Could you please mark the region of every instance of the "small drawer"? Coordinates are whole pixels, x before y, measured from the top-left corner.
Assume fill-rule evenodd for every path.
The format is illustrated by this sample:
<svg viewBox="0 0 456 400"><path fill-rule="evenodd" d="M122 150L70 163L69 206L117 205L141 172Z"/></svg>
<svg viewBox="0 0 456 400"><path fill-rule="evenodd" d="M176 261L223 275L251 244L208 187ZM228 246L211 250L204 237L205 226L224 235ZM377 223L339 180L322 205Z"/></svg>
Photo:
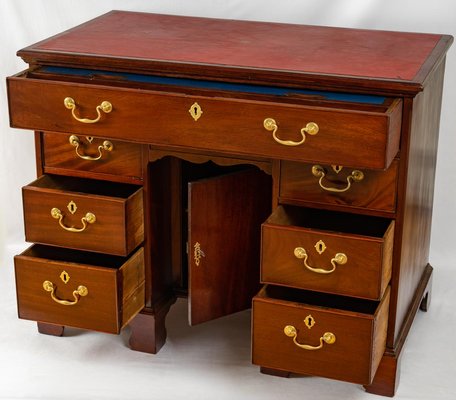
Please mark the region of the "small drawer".
<svg viewBox="0 0 456 400"><path fill-rule="evenodd" d="M396 207L396 198L399 160L395 159L386 171L370 170L343 167L336 165L309 164L286 161L281 162L280 179L280 201L284 203L298 203L303 200L308 203L341 206L359 209L394 212Z"/></svg>
<svg viewBox="0 0 456 400"><path fill-rule="evenodd" d="M222 97L202 95L195 95L195 88L186 88L184 80L178 90L172 86L139 90L106 84L80 83L67 76L65 82L51 77L44 79L45 73L39 79L33 78L34 72L8 78L7 83L11 126L19 128L121 139L127 137L132 141L158 146L173 146L179 149L208 150L240 156L245 155L308 162L319 162L327 164L355 165L366 168L383 169L388 167L398 152L402 117L402 99L380 97L380 103L368 104L354 103L349 93L346 101L340 100L320 101L304 95L304 101L298 95L292 103L287 95L268 96L254 101L249 93L232 92L232 97Z"/></svg>
<svg viewBox="0 0 456 400"><path fill-rule="evenodd" d="M386 290L385 294L380 302L346 298L277 287L265 286L253 300L252 357L254 364L273 369L346 381L366 385L371 383L386 348L386 339L390 290Z"/></svg>
<svg viewBox="0 0 456 400"><path fill-rule="evenodd" d="M42 137L43 151L43 164L45 173L75 176L115 181L138 183L142 183L142 146L138 144L80 135L70 135L51 133L43 133Z"/></svg>
<svg viewBox="0 0 456 400"><path fill-rule="evenodd" d="M117 334L144 306L145 297L144 286L144 257L142 247L129 258L77 251L39 245L34 245L21 254L15 257L15 265L18 311L20 318Z"/></svg>
<svg viewBox="0 0 456 400"><path fill-rule="evenodd" d="M394 222L387 219L286 206L279 206L262 226L261 282L362 298L377 300L382 297L391 277L394 230Z"/></svg>
<svg viewBox="0 0 456 400"><path fill-rule="evenodd" d="M45 175L23 188L23 200L26 241L31 242L105 253L123 256L127 255L143 242L144 236L143 205L142 188L132 185L50 175Z"/></svg>

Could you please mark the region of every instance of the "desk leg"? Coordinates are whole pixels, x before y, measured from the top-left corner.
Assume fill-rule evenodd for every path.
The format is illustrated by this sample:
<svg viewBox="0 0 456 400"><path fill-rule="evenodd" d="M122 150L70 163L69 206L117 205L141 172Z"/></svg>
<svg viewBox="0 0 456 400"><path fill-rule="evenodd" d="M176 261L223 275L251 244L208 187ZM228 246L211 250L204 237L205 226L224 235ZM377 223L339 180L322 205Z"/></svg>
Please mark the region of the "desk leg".
<svg viewBox="0 0 456 400"><path fill-rule="evenodd" d="M383 396L393 397L399 384L400 370L400 359L393 355L385 354L382 359L375 375L373 382L369 385L364 386L366 391L366 392Z"/></svg>
<svg viewBox="0 0 456 400"><path fill-rule="evenodd" d="M264 374L269 375L285 378L289 378L289 377L291 373L286 371L279 370L265 367L260 367L260 372Z"/></svg>
<svg viewBox="0 0 456 400"><path fill-rule="evenodd" d="M63 336L64 330L64 326L54 324L39 322L37 322L37 324L38 332L42 334L57 336Z"/></svg>
<svg viewBox="0 0 456 400"><path fill-rule="evenodd" d="M428 264L423 273L421 281L417 289L409 312L405 320L403 329L397 341L397 348L393 351L385 353L383 356L372 383L365 386L365 390L370 393L386 396L393 397L398 386L399 382L401 353L415 316L418 310L427 311L430 305L432 286L432 276L433 268Z"/></svg>
<svg viewBox="0 0 456 400"><path fill-rule="evenodd" d="M147 307L139 313L129 324L131 331L131 335L129 341L129 345L132 350L155 354L159 351L166 341L166 329L165 322L166 316L171 306L175 302L176 298L172 298L155 312Z"/></svg>

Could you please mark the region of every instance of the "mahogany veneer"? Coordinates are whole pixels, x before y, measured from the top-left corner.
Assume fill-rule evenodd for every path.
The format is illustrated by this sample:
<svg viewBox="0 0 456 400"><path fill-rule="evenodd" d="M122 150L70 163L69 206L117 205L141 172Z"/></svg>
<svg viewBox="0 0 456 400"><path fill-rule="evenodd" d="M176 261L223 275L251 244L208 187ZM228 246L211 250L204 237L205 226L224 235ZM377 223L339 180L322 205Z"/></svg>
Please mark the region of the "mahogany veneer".
<svg viewBox="0 0 456 400"><path fill-rule="evenodd" d="M316 375L363 384L368 392L392 396L397 388L402 350L417 310L428 308L433 269L429 264L430 225L445 55L453 40L451 36L221 20L114 11L17 52L31 67L7 80L10 122L15 127L35 130L38 180L23 189L26 240L53 246L36 245L15 259L19 317L37 320L39 332L61 336L65 325L116 333L131 320L130 347L135 350L156 353L166 342L165 316L177 296L188 296L190 324L201 323L248 307L253 295L252 358L262 372L285 377L292 373ZM83 214L91 210L98 220L79 233ZM89 295L73 294L74 285L88 283ZM60 222L50 214L55 206L65 213ZM52 280L56 291L45 291L42 280ZM78 298L74 305L55 300ZM92 255L67 248L90 250ZM317 167L325 176L311 173ZM262 282L267 284L254 296Z"/></svg>
<svg viewBox="0 0 456 400"><path fill-rule="evenodd" d="M344 110L341 102L341 109L292 105L275 102L267 102L183 95L175 93L163 93L89 84L82 84L30 78L25 75L9 78L9 103L12 125L36 130L51 131L124 139L128 130L128 140L156 145L177 145L184 148L211 149L215 147L226 153L243 154L254 156L358 166L383 169L388 167L398 151L402 107L401 100L394 101L386 110L377 111ZM278 136L283 140L300 141L301 137L300 130L310 122L318 123L319 131L315 136L308 135L305 147L279 147L276 142L270 140L271 134L264 127L265 118L273 118L278 126ZM113 104L113 111L108 114L103 114L98 124L82 124L71 117L71 111L62 106L66 97L74 98L80 114L92 119L96 117L95 108L105 100ZM204 116L196 124L187 111L196 101L203 110ZM41 102L36 102L35 93L40 93ZM185 111L174 116L173 110ZM27 112L32 107L35 113Z"/></svg>
<svg viewBox="0 0 456 400"><path fill-rule="evenodd" d="M113 147L108 151L104 149L99 150L99 146L103 146L104 138L96 138L82 136L78 138L80 144L76 150L74 145L69 146L71 135L51 133L44 133L42 137L43 141L42 145L43 151L43 164L44 172L48 174L56 174L68 176L87 177L96 179L129 183L142 183L142 146L137 144L121 141L110 141ZM84 157L95 158L102 157L96 162L88 162L89 160L81 158L81 154Z"/></svg>
<svg viewBox="0 0 456 400"><path fill-rule="evenodd" d="M342 214L312 210L303 210L279 206L274 213L262 226L262 245L261 282L267 283L363 298L377 300L382 297L391 277L394 226L394 222L372 217L349 216ZM331 273L316 273L304 266L304 260L295 256L296 249L304 249L307 254L306 262L309 267L327 272L335 270ZM345 264L331 263L333 258L340 252L346 256Z"/></svg>
<svg viewBox="0 0 456 400"><path fill-rule="evenodd" d="M135 186L117 184L101 185L95 181L74 178L70 179L56 176L45 175L23 188L25 231L26 241L125 256L131 253L143 240L144 235L142 197L142 189ZM95 217L95 221L83 223L82 219L86 217L87 213L92 213ZM62 216L61 220L52 217L52 211L57 208ZM66 230L61 226L81 230L76 232ZM71 202L74 206L71 211Z"/></svg>
<svg viewBox="0 0 456 400"><path fill-rule="evenodd" d="M353 212L366 213L378 212L379 215L387 215L396 212L396 203L399 160L394 160L389 168L385 171L368 170L343 167L338 173L329 165L318 165L325 170L325 176L321 183L326 187L343 191L347 186L347 178L352 175L353 171L362 171L363 179L357 182L352 182L350 190L343 192L331 192L323 190L319 184L319 178L312 173L312 169L316 164L308 164L286 161L281 162L280 178L280 198L283 203L306 205L315 207L332 208L336 210L347 209Z"/></svg>
<svg viewBox="0 0 456 400"><path fill-rule="evenodd" d="M20 318L35 320L48 323L94 330L111 333L118 333L144 306L144 260L143 249L139 250L128 259L52 248L36 244L15 258L16 279L18 299L18 309ZM81 285L87 288L87 295L78 296L78 304L67 306L61 305L52 298L50 292L43 289L43 283L47 281L51 282L55 289L54 294L57 300L75 301L74 291ZM64 270L69 278L66 284L60 277ZM46 332L57 336L61 334L57 329L51 332Z"/></svg>
<svg viewBox="0 0 456 400"><path fill-rule="evenodd" d="M380 363L385 349L387 320L389 301L389 291L388 289L380 302L358 304L354 301L344 301L336 298L319 296L265 286L253 300L252 331L253 363L273 369L315 375L362 384L370 384ZM324 343L320 350L311 350L298 347L291 337L287 336L284 332L286 326L293 326L297 331L296 343L316 347L321 343L320 338L327 332L335 335L334 343ZM304 323L310 315L315 321L315 326L310 329Z"/></svg>

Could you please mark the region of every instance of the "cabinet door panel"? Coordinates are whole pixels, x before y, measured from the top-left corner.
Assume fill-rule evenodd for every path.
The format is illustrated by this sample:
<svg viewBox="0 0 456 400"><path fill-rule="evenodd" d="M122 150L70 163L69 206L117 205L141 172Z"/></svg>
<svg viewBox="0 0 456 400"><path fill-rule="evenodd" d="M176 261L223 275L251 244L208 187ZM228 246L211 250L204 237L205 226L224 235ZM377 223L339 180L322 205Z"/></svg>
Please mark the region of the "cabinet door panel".
<svg viewBox="0 0 456 400"><path fill-rule="evenodd" d="M271 209L271 178L255 168L222 176L189 183L189 204L188 208L189 222L188 248L189 270L189 323L194 325L249 308L253 295L258 291L259 283L260 225L267 217Z"/></svg>

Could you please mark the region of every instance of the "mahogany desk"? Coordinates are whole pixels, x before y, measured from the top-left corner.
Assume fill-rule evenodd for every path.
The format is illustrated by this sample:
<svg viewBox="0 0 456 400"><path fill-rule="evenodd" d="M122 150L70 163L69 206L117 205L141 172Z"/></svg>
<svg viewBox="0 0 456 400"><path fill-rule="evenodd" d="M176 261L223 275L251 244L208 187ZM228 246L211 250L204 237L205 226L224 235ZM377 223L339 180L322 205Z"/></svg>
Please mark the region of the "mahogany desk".
<svg viewBox="0 0 456 400"><path fill-rule="evenodd" d="M253 299L252 335L253 361L265 373L287 376L290 372L328 377L364 385L369 392L393 396L396 388L401 352L418 308L428 310L432 269L428 262L435 165L445 56L453 38L449 36L208 19L114 11L17 52L31 68L7 80L11 126L35 130L38 179L23 189L26 240L35 244L15 259L19 318L36 320L40 332L62 336L65 326L115 333L131 324L130 348L155 354L166 342L165 317L176 296L188 296L190 324L197 324L250 307Z"/></svg>

